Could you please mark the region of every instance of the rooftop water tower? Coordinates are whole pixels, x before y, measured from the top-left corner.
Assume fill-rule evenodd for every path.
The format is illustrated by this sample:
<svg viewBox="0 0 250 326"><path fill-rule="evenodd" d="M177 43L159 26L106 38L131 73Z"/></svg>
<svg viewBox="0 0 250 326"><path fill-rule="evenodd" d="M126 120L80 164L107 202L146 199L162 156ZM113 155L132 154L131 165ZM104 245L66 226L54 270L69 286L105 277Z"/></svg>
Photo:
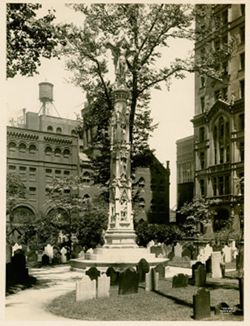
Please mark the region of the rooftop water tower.
<svg viewBox="0 0 250 326"><path fill-rule="evenodd" d="M42 82L40 83L39 84L39 100L41 101L42 105L40 111L42 110L42 114L45 115L49 113L49 109L51 106L53 102L53 89L54 85L52 83L46 82Z"/></svg>

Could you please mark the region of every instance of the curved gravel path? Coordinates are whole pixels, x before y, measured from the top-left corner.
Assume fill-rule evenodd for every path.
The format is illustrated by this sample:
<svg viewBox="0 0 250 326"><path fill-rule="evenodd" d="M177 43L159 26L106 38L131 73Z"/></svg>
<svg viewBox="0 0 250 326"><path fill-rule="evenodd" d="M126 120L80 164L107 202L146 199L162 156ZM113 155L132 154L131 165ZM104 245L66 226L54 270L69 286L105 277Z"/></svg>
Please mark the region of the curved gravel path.
<svg viewBox="0 0 250 326"><path fill-rule="evenodd" d="M30 289L26 289L15 294L10 295L6 297L5 320L32 320L34 321L38 320L72 320L51 314L50 312L46 311L46 305L56 297L64 294L75 289L76 284L76 280L81 278L83 272L75 271L70 271L70 266L60 265L61 266L32 269L31 268L29 274L36 277L41 282Z"/></svg>

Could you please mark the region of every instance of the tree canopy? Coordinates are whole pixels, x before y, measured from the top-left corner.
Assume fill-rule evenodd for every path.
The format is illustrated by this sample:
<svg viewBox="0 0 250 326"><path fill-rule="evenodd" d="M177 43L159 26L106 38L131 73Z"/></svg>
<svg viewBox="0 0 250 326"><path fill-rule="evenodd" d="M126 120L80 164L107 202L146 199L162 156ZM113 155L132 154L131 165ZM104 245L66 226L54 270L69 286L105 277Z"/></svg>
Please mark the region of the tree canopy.
<svg viewBox="0 0 250 326"><path fill-rule="evenodd" d="M194 55L188 58L178 57L170 61L168 55L168 49L173 39L187 39L194 40L196 34L193 27L194 19L198 9L189 5L171 4L94 4L90 5L80 4L73 4L74 11L83 12L83 27L78 27L73 24L66 27L67 43L62 52L68 56L67 68L74 71L74 82L88 92L94 89L97 85L101 86L108 106L112 108L112 98L109 90L111 78L110 69L117 60L122 47L126 51L127 75L127 86L130 91L130 137L132 142L136 116L136 108L144 108L145 99L150 100L150 91L154 88L159 89L164 82L169 87L172 78L185 78L185 72L199 71L214 77L218 76L218 69L215 71L217 57L207 55L198 60L194 60Z"/></svg>
<svg viewBox="0 0 250 326"><path fill-rule="evenodd" d="M64 45L65 43L63 31L60 27L54 24L55 15L55 11L50 11L44 16L40 18L37 17L37 12L42 6L41 4L21 3L7 3L7 77L12 78L19 73L22 75L31 76L38 72L38 68L40 65L40 57L50 58L59 54L55 51L58 45L59 44Z"/></svg>

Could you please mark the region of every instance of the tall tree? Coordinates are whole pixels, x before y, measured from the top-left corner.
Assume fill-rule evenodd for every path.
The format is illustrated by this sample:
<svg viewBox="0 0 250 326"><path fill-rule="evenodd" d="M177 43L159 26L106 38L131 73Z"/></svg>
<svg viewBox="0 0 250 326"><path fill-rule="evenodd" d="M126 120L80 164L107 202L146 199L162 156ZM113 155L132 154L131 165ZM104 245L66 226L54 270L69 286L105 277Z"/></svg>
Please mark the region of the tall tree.
<svg viewBox="0 0 250 326"><path fill-rule="evenodd" d="M38 10L43 6L41 4L21 3L7 3L7 77L11 78L20 73L21 75L32 76L38 72L38 68L40 65L40 57L50 58L57 55L56 49L58 44L64 45L65 43L63 29L54 24L55 15L55 11L50 11L44 16L40 18L37 17Z"/></svg>
<svg viewBox="0 0 250 326"><path fill-rule="evenodd" d="M194 61L193 57L186 59L177 57L170 63L166 53L172 39L194 39L195 33L192 27L194 16L193 8L189 5L169 4L96 4L90 5L76 4L72 6L76 11L84 13L84 27L82 28L71 25L67 27L67 45L64 49L64 53L69 56L68 68L75 72L74 82L86 91L93 89L99 83L102 87L107 105L112 108L112 99L109 91L110 77L110 59L112 55L115 63L120 53L121 46L126 52L126 60L128 69L127 84L130 91L130 138L133 143L133 130L136 117L136 109L139 105L143 106L143 99L146 95L150 100L150 91L154 88L159 89L164 81L169 87L171 78L185 78L185 72L198 70L216 77L214 71L215 61L203 59ZM164 64L158 65L163 55L164 48Z"/></svg>

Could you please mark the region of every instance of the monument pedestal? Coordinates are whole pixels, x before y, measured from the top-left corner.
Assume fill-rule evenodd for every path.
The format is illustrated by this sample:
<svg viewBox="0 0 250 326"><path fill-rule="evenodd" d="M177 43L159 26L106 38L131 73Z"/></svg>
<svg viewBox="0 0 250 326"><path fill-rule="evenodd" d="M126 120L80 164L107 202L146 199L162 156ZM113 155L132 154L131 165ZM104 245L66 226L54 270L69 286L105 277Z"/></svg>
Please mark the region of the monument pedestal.
<svg viewBox="0 0 250 326"><path fill-rule="evenodd" d="M154 267L162 262L166 266L169 259L165 258L157 258L154 254L150 253L150 248L130 247L111 247L106 247L96 248L92 254L86 253L84 258L73 259L69 261L72 268L77 269L85 269L94 266L104 271L111 266L117 268L135 267L143 257L148 262L151 267Z"/></svg>

